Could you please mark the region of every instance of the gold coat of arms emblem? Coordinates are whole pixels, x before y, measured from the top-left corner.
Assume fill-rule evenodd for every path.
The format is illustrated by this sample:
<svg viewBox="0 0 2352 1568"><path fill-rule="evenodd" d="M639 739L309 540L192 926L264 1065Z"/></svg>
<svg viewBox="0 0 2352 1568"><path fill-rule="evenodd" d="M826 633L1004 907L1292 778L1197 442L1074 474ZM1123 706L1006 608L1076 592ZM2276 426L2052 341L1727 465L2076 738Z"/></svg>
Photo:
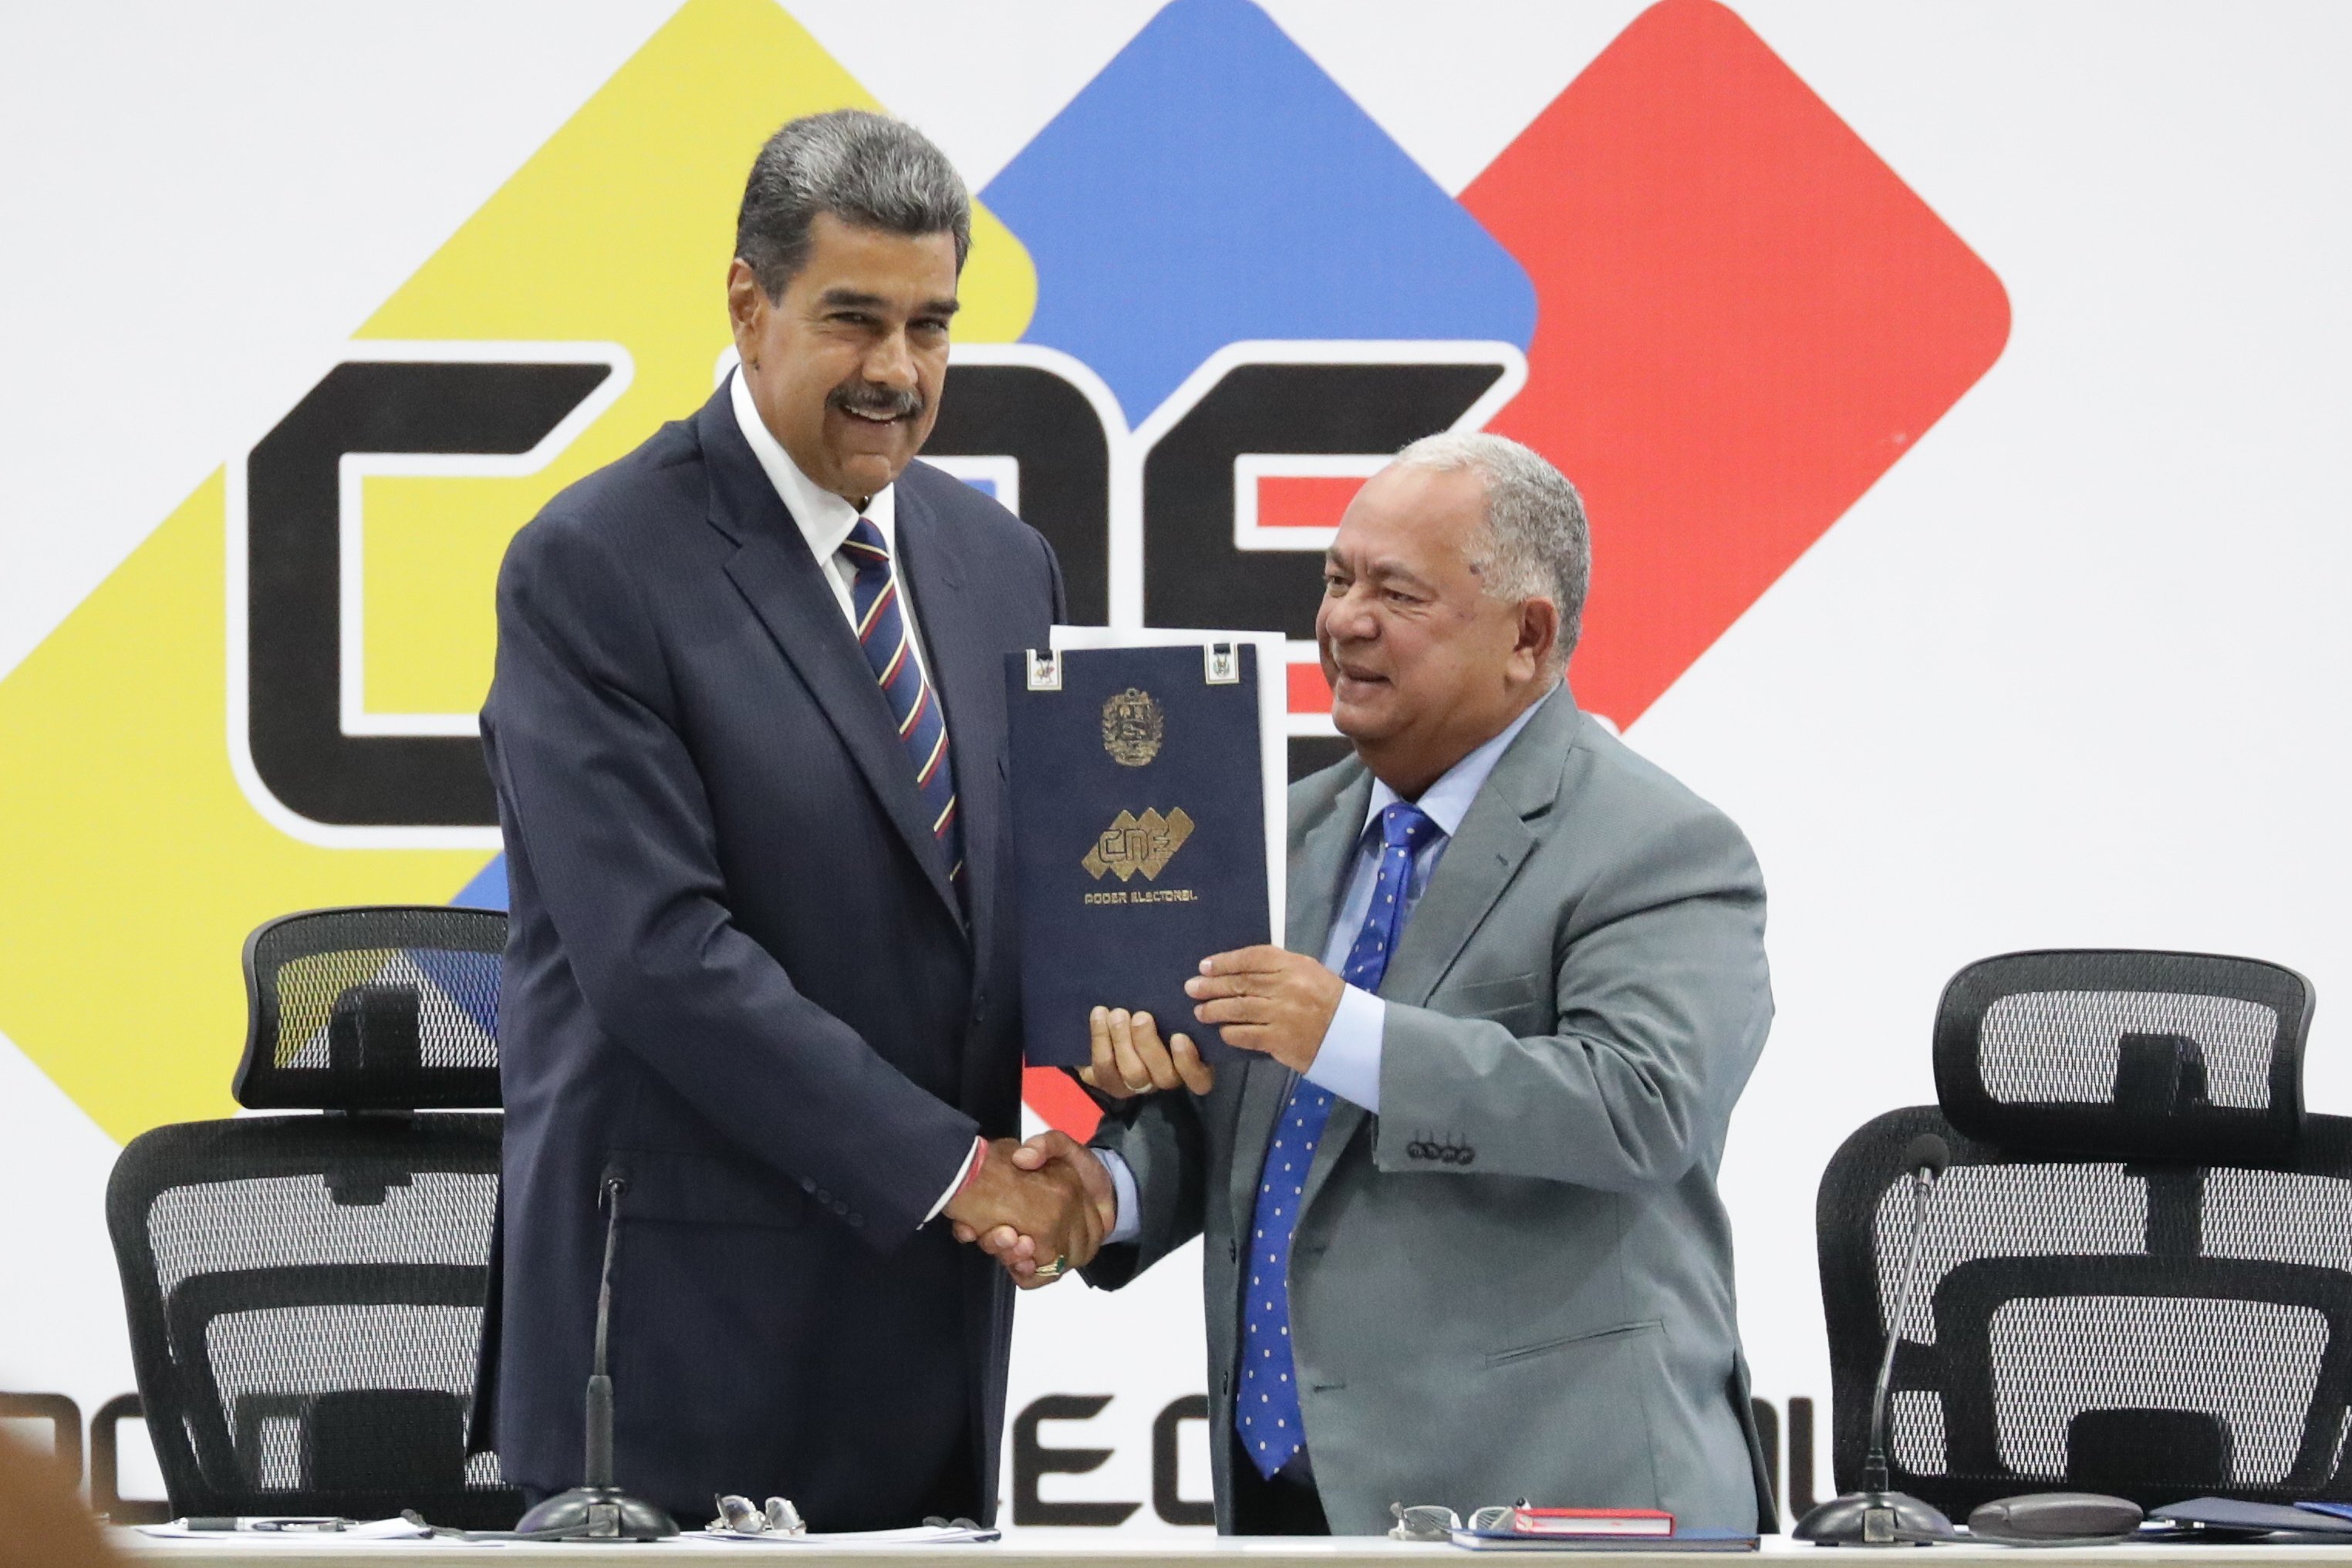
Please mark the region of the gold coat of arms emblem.
<svg viewBox="0 0 2352 1568"><path fill-rule="evenodd" d="M1134 686L1110 696L1102 708L1102 736L1105 749L1115 761L1124 767L1141 767L1150 762L1160 748L1164 733L1164 716L1160 706L1150 695Z"/></svg>
<svg viewBox="0 0 2352 1568"><path fill-rule="evenodd" d="M1155 809L1149 809L1139 817L1122 810L1080 862L1097 882L1108 873L1115 874L1123 883L1139 872L1148 881L1154 880L1192 833L1194 824L1187 813L1181 807L1164 816Z"/></svg>

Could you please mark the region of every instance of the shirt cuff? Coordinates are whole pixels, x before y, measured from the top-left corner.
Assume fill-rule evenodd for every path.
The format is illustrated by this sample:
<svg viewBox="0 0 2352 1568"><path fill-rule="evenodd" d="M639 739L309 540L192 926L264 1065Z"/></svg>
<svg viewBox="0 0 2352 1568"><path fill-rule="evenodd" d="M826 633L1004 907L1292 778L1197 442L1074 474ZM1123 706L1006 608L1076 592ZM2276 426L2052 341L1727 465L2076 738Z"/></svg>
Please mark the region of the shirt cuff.
<svg viewBox="0 0 2352 1568"><path fill-rule="evenodd" d="M1374 1113L1378 1114L1386 1003L1381 998L1351 984L1346 988L1315 1057L1303 1075L1307 1081Z"/></svg>
<svg viewBox="0 0 2352 1568"><path fill-rule="evenodd" d="M976 1136L971 1146L950 1182L924 1218L922 1224L927 1225L940 1215L968 1178L984 1141Z"/></svg>
<svg viewBox="0 0 2352 1568"><path fill-rule="evenodd" d="M1097 1148L1092 1151L1106 1168L1114 1189L1116 1204L1115 1221L1103 1241L1105 1245L1127 1243L1137 1239L1140 1231L1140 1218L1137 1183L1129 1166L1121 1155L1111 1150Z"/></svg>

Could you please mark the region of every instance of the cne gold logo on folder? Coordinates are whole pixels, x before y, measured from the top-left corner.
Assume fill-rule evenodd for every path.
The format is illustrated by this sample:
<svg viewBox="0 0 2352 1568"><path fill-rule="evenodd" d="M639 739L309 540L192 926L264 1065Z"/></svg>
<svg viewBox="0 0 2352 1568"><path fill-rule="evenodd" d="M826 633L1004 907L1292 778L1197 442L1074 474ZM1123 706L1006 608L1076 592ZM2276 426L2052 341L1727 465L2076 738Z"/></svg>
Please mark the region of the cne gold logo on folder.
<svg viewBox="0 0 2352 1568"><path fill-rule="evenodd" d="M1154 880L1192 832L1194 824L1187 813L1180 807L1163 817L1156 809L1149 809L1139 817L1123 810L1082 859L1081 865L1098 882L1107 873L1115 873L1123 883L1139 872L1148 880Z"/></svg>
<svg viewBox="0 0 2352 1568"><path fill-rule="evenodd" d="M1133 686L1110 697L1102 709L1102 735L1105 750L1122 767L1140 767L1149 764L1160 751L1164 735L1164 715L1152 695Z"/></svg>

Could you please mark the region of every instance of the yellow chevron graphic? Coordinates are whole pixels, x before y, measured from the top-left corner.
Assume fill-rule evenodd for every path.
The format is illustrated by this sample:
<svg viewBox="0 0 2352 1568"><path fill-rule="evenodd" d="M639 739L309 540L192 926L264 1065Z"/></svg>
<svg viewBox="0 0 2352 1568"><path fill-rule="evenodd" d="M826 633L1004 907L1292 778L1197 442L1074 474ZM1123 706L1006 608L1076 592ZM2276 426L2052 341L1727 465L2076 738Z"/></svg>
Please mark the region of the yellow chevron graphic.
<svg viewBox="0 0 2352 1568"><path fill-rule="evenodd" d="M323 904L446 901L487 862L483 850L320 848L284 835L249 805L231 771L227 730L227 625L224 476L215 473L0 687L0 1028L116 1139L165 1122L223 1114L245 1021L237 958L245 933L269 915ZM363 481L366 707L387 712L467 713L478 706L490 672L494 569L509 536L553 492L701 403L728 337L722 287L741 182L760 141L795 114L875 102L799 25L767 0L690 0L357 331L359 340L618 342L634 361L634 377L617 401L543 471L513 477L370 476ZM979 211L956 334L967 342L1016 340L1034 308L1036 276L1017 239Z"/></svg>

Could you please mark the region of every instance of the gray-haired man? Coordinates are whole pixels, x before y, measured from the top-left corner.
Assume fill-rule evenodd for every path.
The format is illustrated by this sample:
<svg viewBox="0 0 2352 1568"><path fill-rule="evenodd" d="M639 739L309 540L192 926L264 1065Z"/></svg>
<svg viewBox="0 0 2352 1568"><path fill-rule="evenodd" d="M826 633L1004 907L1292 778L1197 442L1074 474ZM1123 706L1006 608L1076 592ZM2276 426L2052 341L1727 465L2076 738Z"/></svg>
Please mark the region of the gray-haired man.
<svg viewBox="0 0 2352 1568"><path fill-rule="evenodd" d="M1220 1527L1244 1533L1380 1531L1393 1502L1665 1508L1685 1526L1755 1528L1760 1472L1736 1330L1730 1235L1714 1181L1730 1113L1764 1042L1770 1015L1761 875L1732 823L1578 710L1561 680L1585 596L1590 552L1581 503L1569 482L1534 452L1493 435L1446 434L1408 446L1349 506L1329 551L1317 632L1337 724L1357 756L1292 788L1288 946L1215 955L1190 985L1196 1020L1253 1055L1213 1079L1182 1035L1164 1051L1150 1020L1099 1014L1090 1082L1129 1104L1087 1151L1051 1134L1018 1159L1082 1171L1110 1229L1089 1281L1114 1289L1195 1235L1203 1235L1213 1456ZM987 1240L1020 1273L1034 1245L1002 1229Z"/></svg>
<svg viewBox="0 0 2352 1568"><path fill-rule="evenodd" d="M943 156L914 131L880 116L848 111L793 121L761 151L743 200L727 298L742 366L701 410L559 496L515 538L499 578L498 669L481 727L504 827L513 914L501 1009L506 1108L501 1342L486 1352L506 1475L539 1495L576 1483L607 1193L625 1220L614 1278L612 1340L619 1482L698 1524L717 1491L789 1494L821 1531L992 1514L1012 1302L1002 1271L950 1237L948 1221L1014 1221L1075 1260L1091 1256L1100 1227L1071 1172L1024 1173L1009 1158L1020 1121L1017 969L1003 890L1003 657L1043 642L1063 606L1056 566L1043 539L979 492L912 461L935 420L970 222L965 189Z"/></svg>

